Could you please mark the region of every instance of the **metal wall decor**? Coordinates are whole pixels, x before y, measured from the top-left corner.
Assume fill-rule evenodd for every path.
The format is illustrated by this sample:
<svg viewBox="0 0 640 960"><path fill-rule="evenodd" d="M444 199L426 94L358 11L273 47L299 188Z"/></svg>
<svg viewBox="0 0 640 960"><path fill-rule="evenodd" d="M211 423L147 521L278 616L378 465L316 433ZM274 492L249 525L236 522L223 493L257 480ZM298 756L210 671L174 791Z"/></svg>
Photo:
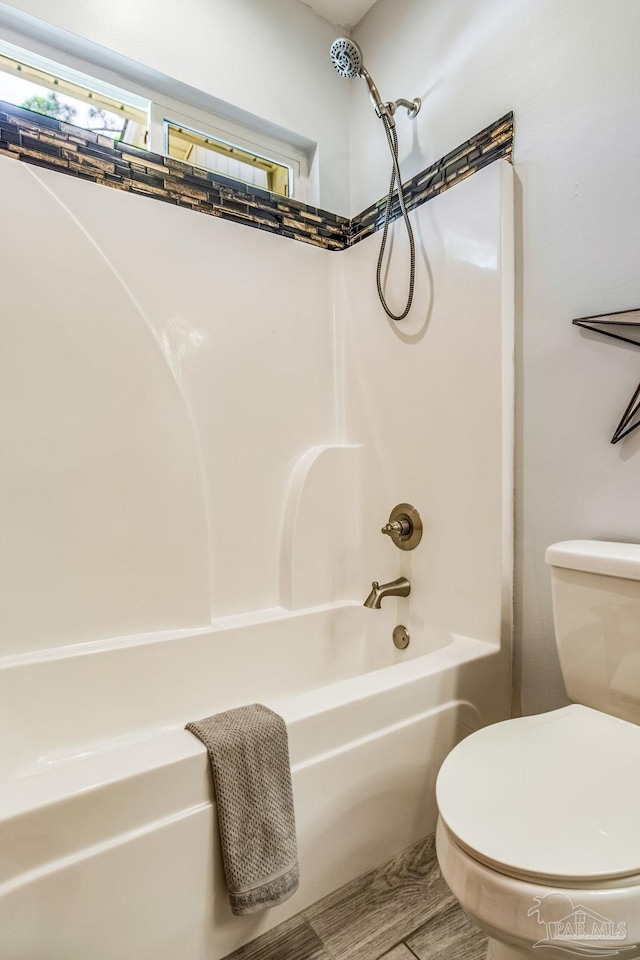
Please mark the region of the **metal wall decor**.
<svg viewBox="0 0 640 960"><path fill-rule="evenodd" d="M638 346L640 346L640 309L574 319L573 324L608 337ZM640 383L636 389L615 430L610 442L614 445L640 426ZM634 330L638 333L631 335Z"/></svg>

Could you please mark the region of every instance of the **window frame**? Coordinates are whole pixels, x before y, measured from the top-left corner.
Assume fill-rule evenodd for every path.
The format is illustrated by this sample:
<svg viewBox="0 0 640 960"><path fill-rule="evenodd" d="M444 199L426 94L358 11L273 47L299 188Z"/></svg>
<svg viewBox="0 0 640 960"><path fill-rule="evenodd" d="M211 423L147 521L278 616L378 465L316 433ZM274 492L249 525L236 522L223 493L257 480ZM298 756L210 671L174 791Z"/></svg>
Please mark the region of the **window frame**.
<svg viewBox="0 0 640 960"><path fill-rule="evenodd" d="M183 126L191 131L245 151L258 157L289 168L291 172L289 180L289 196L303 202L308 201L309 163L305 153L264 134L249 130L229 120L183 103L155 98L151 100L149 132L150 149L154 152L168 157L168 124ZM235 178L229 178L246 187L246 181Z"/></svg>
<svg viewBox="0 0 640 960"><path fill-rule="evenodd" d="M312 188L311 171L315 146L310 152L265 131L271 124L256 117L256 130L242 123L174 97L133 80L129 81L125 73L120 73L117 84L108 79L110 71L106 72L99 64L76 59L77 67L61 47L44 46L34 40L35 50L28 46L30 38L26 35L12 40L0 39L0 54L33 68L45 71L85 90L147 112L148 116L146 150L168 157L167 124L171 123L243 150L260 158L288 168L291 172L289 178L289 197L302 202L310 202ZM220 102L221 106L244 117L250 115L238 107ZM247 186L246 181L229 177L243 187ZM200 91L193 91L200 98L212 96ZM304 140L291 133L292 138Z"/></svg>
<svg viewBox="0 0 640 960"><path fill-rule="evenodd" d="M292 165L261 154L256 151L242 147L236 142L230 142L205 131L194 129L186 124L165 118L163 123L164 133L164 152L166 156L178 159L171 151L170 135L173 129L177 135L181 133L186 134L186 140L191 134L193 146L200 147L207 150L207 142L211 143L210 152L232 160L237 159L247 167L252 160L256 160L256 166L267 174L268 179L270 172L268 167L278 167L282 172L286 171L286 192L282 192L269 186L259 188L286 198L292 196L294 177L294 171ZM256 186L253 182L218 170L202 162L194 163L189 157L185 162L208 170L249 186ZM242 156L236 158L232 157L235 150ZM213 144L224 149L217 150ZM200 144L199 140L205 141Z"/></svg>
<svg viewBox="0 0 640 960"><path fill-rule="evenodd" d="M0 39L0 73L9 75L81 103L93 105L114 115L124 117L125 122L130 121L143 127L144 139L148 149L148 139L150 108L150 100L133 92L106 82L54 60ZM77 124L80 128L100 133L100 128L94 128Z"/></svg>

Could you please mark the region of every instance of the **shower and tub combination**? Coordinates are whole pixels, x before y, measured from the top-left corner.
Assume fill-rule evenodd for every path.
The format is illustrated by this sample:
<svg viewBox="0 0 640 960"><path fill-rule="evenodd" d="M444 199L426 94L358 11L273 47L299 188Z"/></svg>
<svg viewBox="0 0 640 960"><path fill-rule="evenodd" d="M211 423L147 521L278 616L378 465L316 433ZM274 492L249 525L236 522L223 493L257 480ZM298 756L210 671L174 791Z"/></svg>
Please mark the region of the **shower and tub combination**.
<svg viewBox="0 0 640 960"><path fill-rule="evenodd" d="M510 673L512 446L512 186L510 165L498 162L410 214L421 242L417 247L414 305L402 324L385 323L370 276L378 259L376 235L336 253L0 158L3 263L16 282L3 295L10 328L0 381L11 481L4 520L6 622L0 668L0 956L5 960L116 960L216 960L428 834L436 826L435 779L445 755L468 733L509 715ZM301 876L298 893L273 911L242 919L231 915L226 893L205 747L183 728L188 721L257 701L282 715L289 733ZM384 104L359 63L386 129L393 132L393 104ZM30 283L30 263L41 263L42 283ZM69 263L73 263L74 295L65 290ZM433 281L421 267L427 251Z"/></svg>

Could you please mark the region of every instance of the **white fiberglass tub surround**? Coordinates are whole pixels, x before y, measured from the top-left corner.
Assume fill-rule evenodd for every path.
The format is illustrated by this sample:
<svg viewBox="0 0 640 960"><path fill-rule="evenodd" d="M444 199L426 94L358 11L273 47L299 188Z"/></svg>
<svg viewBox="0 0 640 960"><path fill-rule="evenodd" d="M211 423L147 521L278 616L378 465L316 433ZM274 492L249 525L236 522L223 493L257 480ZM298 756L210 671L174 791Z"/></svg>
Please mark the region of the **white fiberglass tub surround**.
<svg viewBox="0 0 640 960"><path fill-rule="evenodd" d="M0 372L9 483L3 499L2 598L6 614L0 657L0 952L2 960L176 960L215 960L435 828L434 781L443 757L462 736L509 713L511 524L511 168L497 163L413 213L419 247L429 252L429 269L419 260L415 314L402 329L388 323L378 307L373 278L378 236L337 255L1 159L2 259L16 281L3 299L9 334ZM302 878L300 892L276 910L246 920L232 917L226 900L205 749L183 726L189 720L256 699L283 713L290 735ZM379 531L394 504L414 502L426 530L418 550L402 554ZM413 584L410 598L385 600L379 612L362 608L371 583L402 575ZM408 650L396 651L390 635L398 622L412 634ZM42 263L42 283L29 283L28 263Z"/></svg>

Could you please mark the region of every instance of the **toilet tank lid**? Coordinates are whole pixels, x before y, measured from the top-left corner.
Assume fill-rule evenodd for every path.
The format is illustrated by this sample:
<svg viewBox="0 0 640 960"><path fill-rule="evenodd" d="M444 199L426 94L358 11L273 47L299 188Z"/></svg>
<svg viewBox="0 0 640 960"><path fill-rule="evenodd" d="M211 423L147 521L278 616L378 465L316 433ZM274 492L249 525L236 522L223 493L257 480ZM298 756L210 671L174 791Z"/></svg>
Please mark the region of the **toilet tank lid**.
<svg viewBox="0 0 640 960"><path fill-rule="evenodd" d="M545 556L546 563L552 566L565 568L573 570L633 580L640 580L640 544L585 540L574 540L557 543L548 547Z"/></svg>

